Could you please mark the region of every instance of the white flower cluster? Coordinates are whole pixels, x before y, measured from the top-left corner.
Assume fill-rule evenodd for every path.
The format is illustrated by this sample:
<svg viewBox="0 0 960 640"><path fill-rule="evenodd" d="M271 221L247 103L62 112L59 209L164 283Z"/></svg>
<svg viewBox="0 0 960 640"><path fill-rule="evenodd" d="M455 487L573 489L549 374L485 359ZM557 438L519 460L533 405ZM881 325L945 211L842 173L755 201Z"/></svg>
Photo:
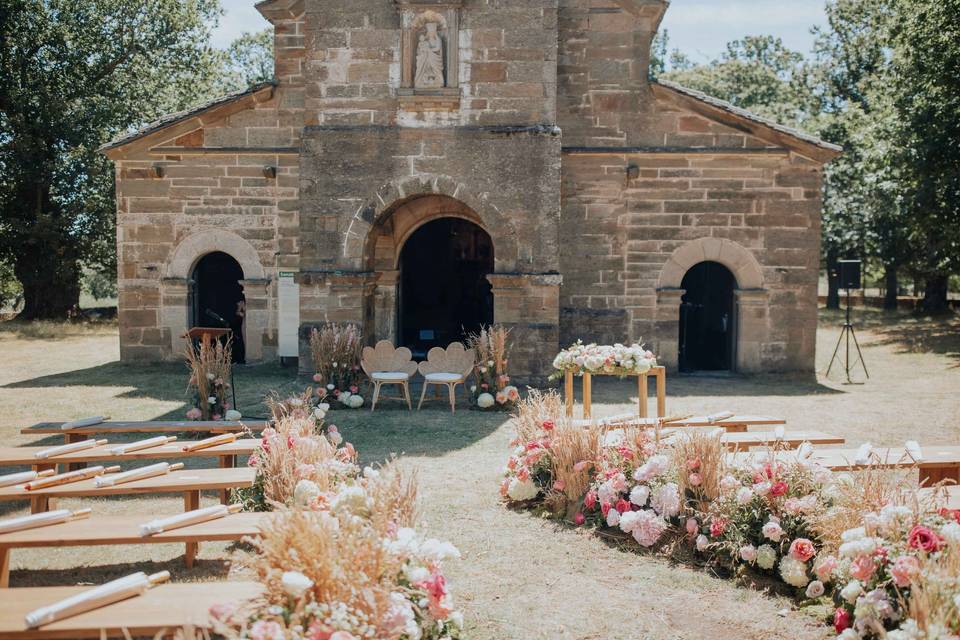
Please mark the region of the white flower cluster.
<svg viewBox="0 0 960 640"><path fill-rule="evenodd" d="M576 373L632 375L645 373L657 364L653 353L647 350L640 343L627 346L619 343L611 346L594 344L584 345L579 340L577 343L559 353L553 361L553 367L559 371L572 371Z"/></svg>

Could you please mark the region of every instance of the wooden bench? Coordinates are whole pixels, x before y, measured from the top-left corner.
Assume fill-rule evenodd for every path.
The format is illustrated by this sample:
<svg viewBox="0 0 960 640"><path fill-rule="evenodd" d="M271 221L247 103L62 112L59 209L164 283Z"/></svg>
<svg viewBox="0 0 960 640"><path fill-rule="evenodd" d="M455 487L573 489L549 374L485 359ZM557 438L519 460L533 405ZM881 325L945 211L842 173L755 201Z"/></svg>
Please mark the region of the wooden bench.
<svg viewBox="0 0 960 640"><path fill-rule="evenodd" d="M155 516L145 515L101 516L95 513L92 517L69 521L64 523L15 532L0 534L0 588L7 588L9 584L10 556L13 549L58 547L186 543L185 563L189 569L193 566L200 542L237 541L247 536L258 535L260 523L271 514L265 513L238 513L221 518L144 537L139 534L140 525L152 520Z"/></svg>
<svg viewBox="0 0 960 640"><path fill-rule="evenodd" d="M746 450L756 447L767 447L779 444L790 449L798 449L805 441L815 446L828 445L842 445L846 442L844 437L817 431L808 431L786 432L779 438L773 431L758 431L754 432L725 432L721 437L721 441L732 451Z"/></svg>
<svg viewBox="0 0 960 640"><path fill-rule="evenodd" d="M0 640L31 640L97 638L154 637L171 637L184 628L209 629L211 625L209 610L214 605L224 603L240 603L254 599L262 593L262 585L252 582L220 582L214 583L165 584L149 590L144 595L126 600L35 629L26 629L24 616L32 611L86 591L90 587L54 587L7 589L0 591Z"/></svg>
<svg viewBox="0 0 960 640"><path fill-rule="evenodd" d="M30 500L32 514L50 510L52 499L67 497L102 497L120 495L133 495L163 493L182 493L184 497L185 512L199 508L201 491L219 491L253 486L256 470L249 467L227 469L185 469L171 472L165 475L135 481L114 486L96 487L93 479L31 491L27 491L17 486L0 488L0 501L21 500Z"/></svg>
<svg viewBox="0 0 960 640"><path fill-rule="evenodd" d="M62 431L62 422L45 422L36 424L21 430L21 434L30 435L63 435L67 444L84 440L93 435L106 435L124 433L237 433L247 430L257 433L270 425L268 420L242 420L237 421L107 421L94 425Z"/></svg>
<svg viewBox="0 0 960 640"><path fill-rule="evenodd" d="M921 485L932 485L945 480L951 480L955 483L960 483L960 446L932 445L922 448L923 459L918 463L913 461L904 448L900 447L886 448L874 448L870 464L856 464L858 449L825 449L815 450L810 460L834 471L854 471L868 468L895 469L915 466L919 468ZM765 453L737 453L732 455L732 460L746 462L752 459L761 460L765 458ZM787 459L788 454L781 454Z"/></svg>
<svg viewBox="0 0 960 640"><path fill-rule="evenodd" d="M56 469L60 465L106 461L111 463L140 460L209 457L219 458L221 468L235 467L237 456L248 456L254 452L261 443L258 439L243 439L231 443L185 453L182 448L192 441L178 441L144 450L118 455L112 454L110 450L125 443L112 443L73 453L40 459L36 458L34 454L52 448L42 446L20 447L0 447L0 467L9 466L29 466L35 470Z"/></svg>
<svg viewBox="0 0 960 640"><path fill-rule="evenodd" d="M740 433L747 432L749 427L758 426L770 426L785 425L786 421L782 419L763 416L743 415L736 415L722 420L710 420L707 416L694 417L670 422L664 427L668 429L691 427L701 428L710 427L722 427L729 433ZM594 420L574 420L573 424L579 426L590 426L596 424L613 428L620 424L640 425L654 427L659 423L657 418L643 418L636 416L616 416Z"/></svg>

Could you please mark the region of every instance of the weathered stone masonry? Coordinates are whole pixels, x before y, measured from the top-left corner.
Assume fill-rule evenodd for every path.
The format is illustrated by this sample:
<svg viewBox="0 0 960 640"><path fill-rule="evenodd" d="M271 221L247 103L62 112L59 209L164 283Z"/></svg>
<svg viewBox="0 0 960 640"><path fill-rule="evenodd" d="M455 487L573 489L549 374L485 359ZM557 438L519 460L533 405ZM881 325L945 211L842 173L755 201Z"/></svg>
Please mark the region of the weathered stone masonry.
<svg viewBox="0 0 960 640"><path fill-rule="evenodd" d="M650 42L667 6L662 0L420 0L268 0L256 6L276 27L276 82L167 118L106 147L117 166L121 347L124 360L177 357L187 327L191 269L207 252L224 251L242 266L248 306L246 337L251 360L274 358L277 344L277 274L296 270L300 287L301 350L311 326L327 320L360 322L370 338L396 339L398 257L404 241L417 227L440 217L459 217L480 225L494 240L495 273L491 275L496 321L516 327L519 346L511 367L520 378L541 379L559 345L579 338L609 342L646 339L670 367L676 364L680 286L687 269L706 260L724 264L736 277L737 371L813 371L822 166L838 149L689 90L648 80ZM446 86L425 92L412 85L417 30L431 20L445 39Z"/></svg>

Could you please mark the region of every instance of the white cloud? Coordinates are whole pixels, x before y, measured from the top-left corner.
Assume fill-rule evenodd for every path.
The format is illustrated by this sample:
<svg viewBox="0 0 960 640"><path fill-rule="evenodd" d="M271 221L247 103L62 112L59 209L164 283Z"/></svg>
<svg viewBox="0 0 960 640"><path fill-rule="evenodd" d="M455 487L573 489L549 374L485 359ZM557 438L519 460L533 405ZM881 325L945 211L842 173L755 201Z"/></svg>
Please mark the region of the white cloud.
<svg viewBox="0 0 960 640"><path fill-rule="evenodd" d="M213 31L212 41L215 47L225 48L235 39L245 32L257 32L267 28L269 24L254 7L256 0L227 0L223 1L224 14L218 27Z"/></svg>

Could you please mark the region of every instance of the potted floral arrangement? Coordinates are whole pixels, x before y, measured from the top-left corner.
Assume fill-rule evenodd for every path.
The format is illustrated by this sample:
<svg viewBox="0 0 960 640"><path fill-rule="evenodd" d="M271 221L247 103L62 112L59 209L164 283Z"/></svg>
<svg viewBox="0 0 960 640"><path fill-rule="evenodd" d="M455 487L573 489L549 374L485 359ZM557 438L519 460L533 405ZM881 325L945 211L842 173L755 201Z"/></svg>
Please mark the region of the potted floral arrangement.
<svg viewBox="0 0 960 640"><path fill-rule="evenodd" d="M489 327L484 327L468 337L468 345L476 355L476 361L474 369L475 382L470 388L474 405L481 410L512 410L520 399L519 390L512 385L507 369L510 348L509 337L510 330L498 325Z"/></svg>
<svg viewBox="0 0 960 640"><path fill-rule="evenodd" d="M230 378L232 363L231 345L229 341L225 343L203 339L197 345L189 344L185 354L190 375L188 387L194 391L193 406L185 415L189 420L218 421L224 419L239 419L239 414L232 410L227 399L230 387Z"/></svg>
<svg viewBox="0 0 960 640"><path fill-rule="evenodd" d="M329 323L318 329L314 328L311 333L310 344L312 358L316 372L312 379L322 388L321 396L330 402L331 406L357 409L363 406L364 402L362 391L364 377L360 365L362 350L362 334L359 328L353 324L341 325Z"/></svg>

